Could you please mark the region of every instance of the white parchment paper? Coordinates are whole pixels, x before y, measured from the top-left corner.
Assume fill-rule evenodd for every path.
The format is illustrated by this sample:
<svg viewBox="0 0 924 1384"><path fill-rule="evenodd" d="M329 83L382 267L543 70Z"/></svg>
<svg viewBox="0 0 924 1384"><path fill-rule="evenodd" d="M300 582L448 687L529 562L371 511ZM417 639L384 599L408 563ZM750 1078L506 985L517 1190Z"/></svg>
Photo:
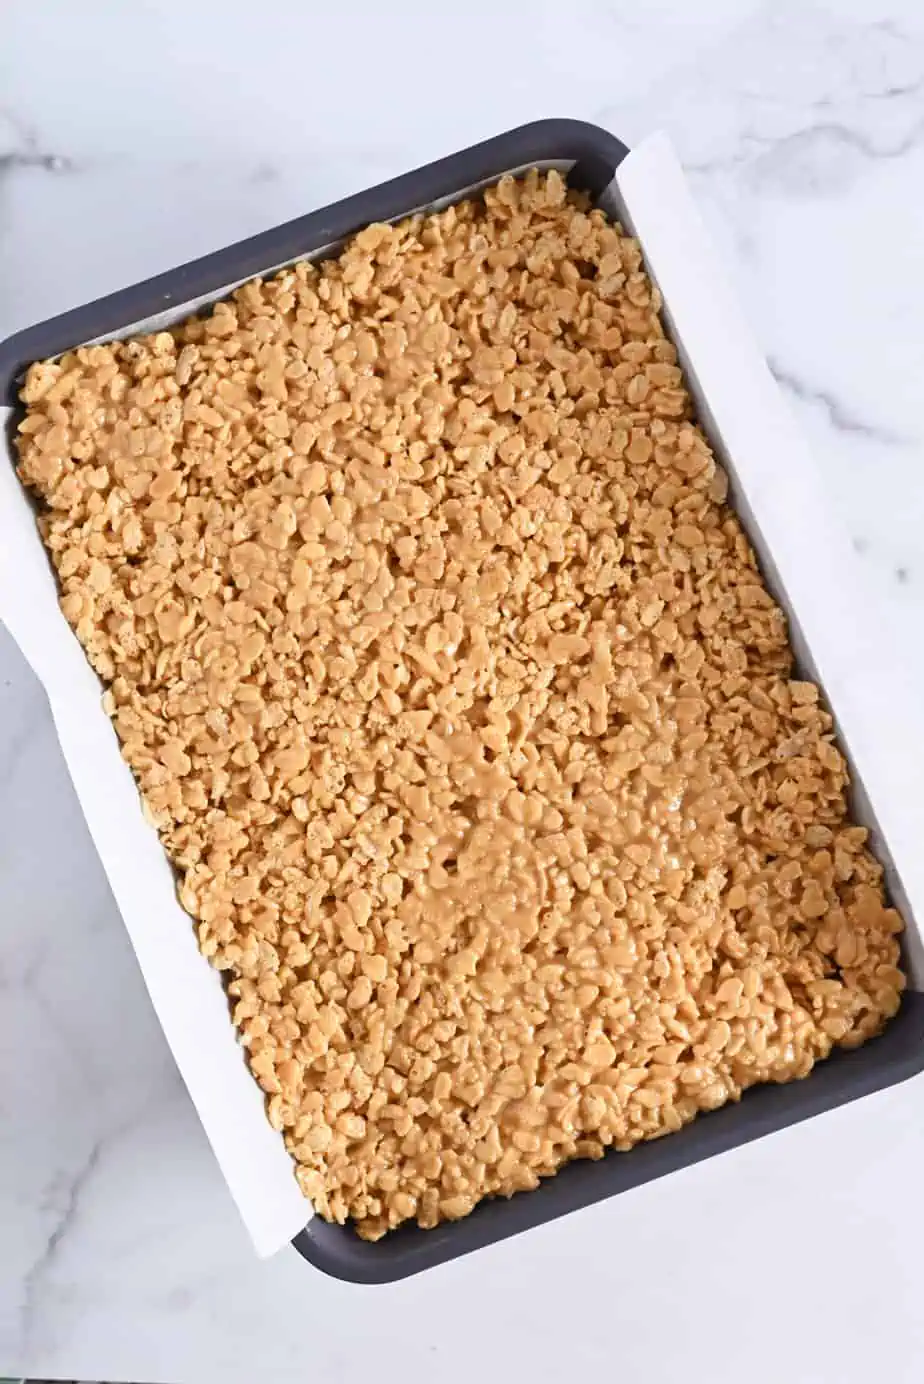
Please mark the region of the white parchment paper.
<svg viewBox="0 0 924 1384"><path fill-rule="evenodd" d="M10 463L0 463L0 616L45 688L68 769L95 845L130 937L159 1020L229 1187L259 1254L271 1255L304 1227L311 1209L299 1190L284 1143L265 1118L262 1093L249 1073L236 1040L220 978L198 952L192 922L177 902L173 873L153 828L144 819L132 773L121 757L115 733L101 706L101 686L58 608L55 580L37 531L34 512Z"/></svg>
<svg viewBox="0 0 924 1384"><path fill-rule="evenodd" d="M831 516L814 465L730 291L667 140L655 135L627 157L603 203L638 235L698 396L703 419L732 476L735 498L778 598L791 616L797 649L806 667L818 672L878 819L877 845L888 858L890 884L910 920L916 899L919 918L924 915L924 800L917 781L922 758L915 745L916 719L912 690L904 684L897 651L880 648L878 632L855 585L852 552ZM46 690L64 756L92 836L129 934L160 1023L258 1254L270 1255L303 1227L310 1215L281 1140L265 1119L262 1094L245 1067L218 975L198 954L192 924L176 900L173 875L154 831L144 820L131 772L121 758L114 731L100 705L101 687L58 608L55 581L35 525L34 513L8 457L0 466L0 616ZM911 951L918 989L924 977L920 939L915 930ZM863 793L857 810L874 824ZM175 321L193 308L191 304L169 314Z"/></svg>
<svg viewBox="0 0 924 1384"><path fill-rule="evenodd" d="M699 407L700 418L731 478L731 501L742 517L770 587L789 617L790 635L802 670L819 682L834 713L857 787L853 809L857 820L871 828L875 850L886 868L888 885L908 924L908 954L914 988L924 988L924 948L919 927L924 919L924 797L920 786L924 764L923 693L909 685L899 651L884 639L862 589L847 535L834 516L813 458L734 297L668 139L655 134L626 159L618 171L610 208L639 237L650 273L662 292L668 322Z"/></svg>

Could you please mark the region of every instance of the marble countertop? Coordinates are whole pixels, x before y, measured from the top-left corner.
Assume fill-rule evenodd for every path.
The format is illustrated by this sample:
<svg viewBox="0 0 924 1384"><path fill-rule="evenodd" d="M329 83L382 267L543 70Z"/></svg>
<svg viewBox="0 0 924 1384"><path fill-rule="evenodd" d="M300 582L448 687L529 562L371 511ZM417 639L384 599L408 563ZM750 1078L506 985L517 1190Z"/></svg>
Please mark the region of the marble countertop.
<svg viewBox="0 0 924 1384"><path fill-rule="evenodd" d="M198 3L35 0L4 9L0 61L0 335L522 122L551 114L596 120L630 143L658 126L671 133L778 378L807 430L878 617L918 677L924 677L924 423L919 403L924 360L924 15L914 0L751 3L747 0L469 1L465 6L355 0L325 16L293 1ZM161 1381L291 1379L548 1379L609 1368L630 1382L858 1384L874 1374L898 1384L919 1380L924 1352L924 1195L915 1192L924 1162L924 1077L403 1284L363 1290L322 1277L290 1252L256 1262L163 1040L60 758L43 694L0 628L0 1369L6 1374Z"/></svg>

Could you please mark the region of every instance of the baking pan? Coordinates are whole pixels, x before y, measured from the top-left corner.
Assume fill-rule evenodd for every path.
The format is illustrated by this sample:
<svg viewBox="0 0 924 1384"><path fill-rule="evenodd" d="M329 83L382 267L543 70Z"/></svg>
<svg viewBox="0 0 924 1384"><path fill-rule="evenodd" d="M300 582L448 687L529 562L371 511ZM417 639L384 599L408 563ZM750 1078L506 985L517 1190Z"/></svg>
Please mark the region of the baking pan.
<svg viewBox="0 0 924 1384"><path fill-rule="evenodd" d="M312 1216L292 1244L306 1260L330 1275L358 1283L383 1283L406 1277L844 1104L924 1071L924 994L909 989L899 1013L882 1035L855 1051L837 1050L802 1082L752 1087L739 1102L699 1116L677 1133L623 1152L611 1151L598 1161L574 1161L529 1193L482 1202L468 1218L425 1231L408 1225L371 1244L351 1230ZM536 165L564 170L571 185L600 200L628 149L610 134L588 123L549 119L526 125L194 262L20 332L0 345L0 401L18 411L18 387L27 364L89 342L165 327L226 294L239 283L304 257L321 258L336 253L346 238L370 222L396 220L414 211L452 204L503 175ZM734 458L710 435L732 481L732 500L758 553L765 581L787 615L800 673L820 682L793 611L746 503L736 490ZM910 927L914 925L894 866L852 761L854 819L870 828L874 850L886 870L887 885ZM701 400L701 421L710 434L708 406ZM696 395L696 377L688 380Z"/></svg>

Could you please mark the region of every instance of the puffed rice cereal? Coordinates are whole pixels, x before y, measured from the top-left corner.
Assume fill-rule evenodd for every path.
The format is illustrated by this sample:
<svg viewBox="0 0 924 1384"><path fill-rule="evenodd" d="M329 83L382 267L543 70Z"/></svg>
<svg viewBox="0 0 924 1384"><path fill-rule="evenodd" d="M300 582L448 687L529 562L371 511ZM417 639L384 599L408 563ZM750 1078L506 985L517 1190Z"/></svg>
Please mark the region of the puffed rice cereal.
<svg viewBox="0 0 924 1384"><path fill-rule="evenodd" d="M757 1083L805 1077L819 1058L869 1039L900 1006L899 917L884 901L881 870L847 813L847 768L815 685L795 679L784 617L768 593L701 429L636 243L551 173L531 173L437 214L364 229L335 260L294 265L169 331L74 351L29 369L18 441L21 477L42 501L40 527L60 578L61 606L106 688L104 703L172 863L203 954L224 973L240 1041L316 1210L372 1239L409 1218L426 1227L467 1214L481 1198L530 1188L568 1162L671 1132Z"/></svg>

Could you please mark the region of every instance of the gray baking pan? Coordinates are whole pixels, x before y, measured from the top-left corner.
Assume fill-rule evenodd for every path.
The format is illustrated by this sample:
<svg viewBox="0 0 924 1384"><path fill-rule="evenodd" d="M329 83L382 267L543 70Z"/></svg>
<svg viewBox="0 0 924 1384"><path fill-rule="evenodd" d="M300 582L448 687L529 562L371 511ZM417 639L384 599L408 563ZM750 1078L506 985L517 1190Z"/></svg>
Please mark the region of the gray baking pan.
<svg viewBox="0 0 924 1384"><path fill-rule="evenodd" d="M371 1244L351 1230L313 1216L292 1243L305 1259L332 1276L360 1283L384 1283L414 1274L771 1133L908 1078L924 1069L924 995L909 991L899 1013L881 1036L855 1051L838 1051L800 1082L752 1087L739 1102L703 1115L677 1133L626 1152L611 1151L599 1161L574 1161L537 1189L511 1198L484 1201L468 1218L425 1231L407 1225ZM504 175L535 165L565 170L569 183L599 200L628 149L608 132L583 122L552 119L523 126L235 245L27 329L0 344L0 402L18 408L18 386L27 364L91 341L158 329L225 295L238 283L304 257L320 258L335 253L349 235L371 222L395 220L415 210L450 204ZM799 637L798 622L744 506L740 512L760 557L768 584L789 618L802 672L818 681L809 653ZM856 819L869 827L895 897L902 903L903 891L861 785L855 777L854 810ZM732 480L734 498L734 458L723 456Z"/></svg>

